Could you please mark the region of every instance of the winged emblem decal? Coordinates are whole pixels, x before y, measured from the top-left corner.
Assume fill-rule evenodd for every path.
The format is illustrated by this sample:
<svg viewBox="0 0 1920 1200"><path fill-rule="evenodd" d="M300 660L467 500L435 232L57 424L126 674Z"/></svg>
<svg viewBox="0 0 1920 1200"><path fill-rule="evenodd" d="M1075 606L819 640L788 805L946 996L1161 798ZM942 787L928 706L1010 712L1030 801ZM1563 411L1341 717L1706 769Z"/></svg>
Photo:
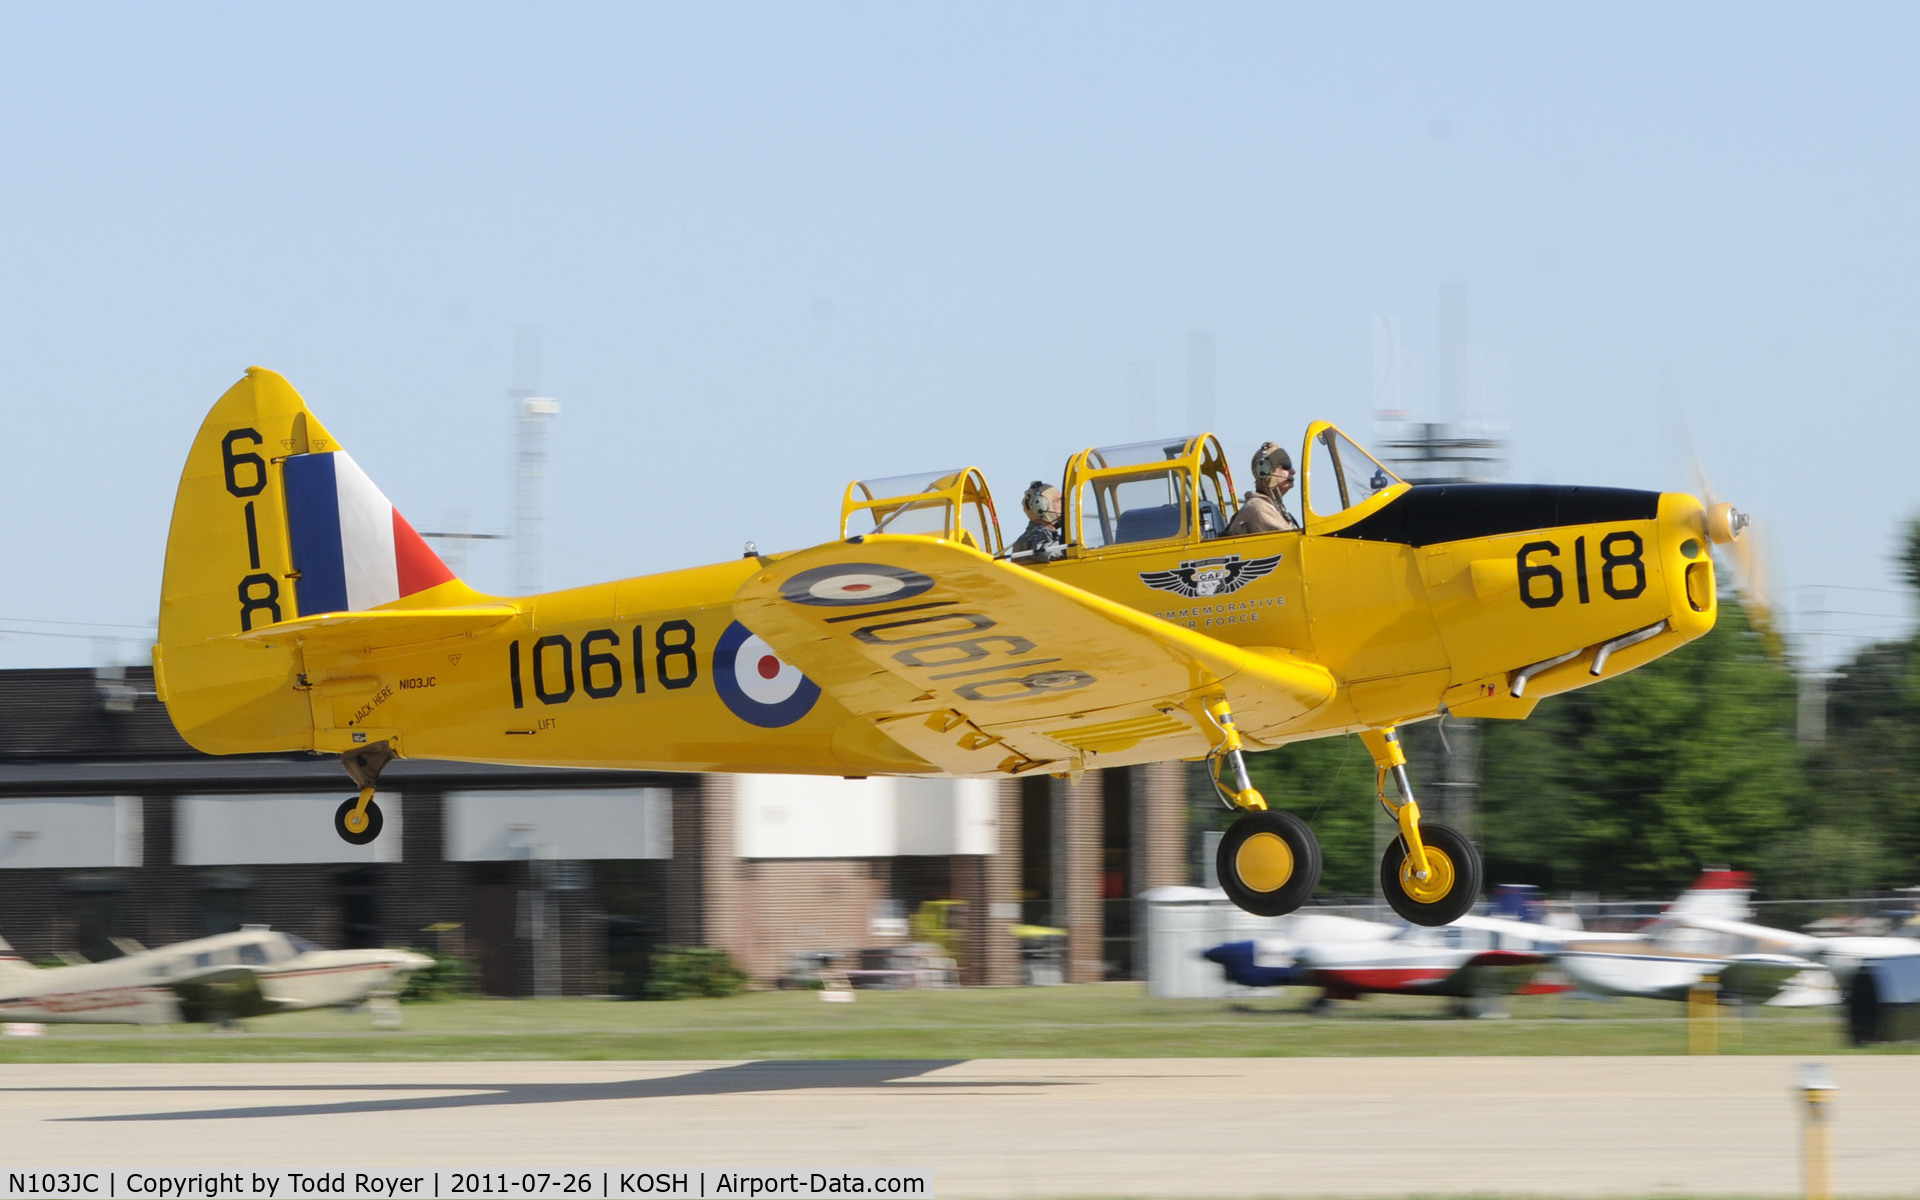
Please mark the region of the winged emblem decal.
<svg viewBox="0 0 1920 1200"><path fill-rule="evenodd" d="M1238 554L1183 562L1175 569L1139 573L1139 578L1147 586L1189 598L1231 594L1272 572L1281 560L1282 554L1244 561Z"/></svg>

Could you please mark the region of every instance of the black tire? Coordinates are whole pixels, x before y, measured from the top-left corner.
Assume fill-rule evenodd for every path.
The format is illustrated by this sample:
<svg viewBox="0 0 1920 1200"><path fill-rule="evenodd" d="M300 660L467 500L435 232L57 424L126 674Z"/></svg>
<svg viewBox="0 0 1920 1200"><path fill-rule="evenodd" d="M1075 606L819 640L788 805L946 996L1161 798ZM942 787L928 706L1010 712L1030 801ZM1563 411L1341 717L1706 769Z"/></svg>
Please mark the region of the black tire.
<svg viewBox="0 0 1920 1200"><path fill-rule="evenodd" d="M1481 858L1477 849L1465 836L1447 826L1423 822L1419 826L1423 846L1446 857L1443 868L1452 874L1451 885L1443 895L1426 902L1407 894L1401 878L1401 870L1407 855L1404 839L1396 837L1386 850L1380 866L1381 890L1395 913L1412 924L1429 927L1445 925L1467 914L1478 899L1482 889L1483 871Z"/></svg>
<svg viewBox="0 0 1920 1200"><path fill-rule="evenodd" d="M357 795L343 802L336 810L334 818L335 831L344 841L354 845L365 845L374 841L381 833L383 826L383 816L377 801L369 800L366 811L368 821L367 828L359 833L350 832L346 824L347 815L360 803Z"/></svg>
<svg viewBox="0 0 1920 1200"><path fill-rule="evenodd" d="M1294 911L1312 896L1321 876L1322 858L1318 841L1306 823L1288 812L1268 810L1247 813L1234 822L1220 841L1216 856L1217 874L1222 888L1233 902L1245 911L1262 916L1280 916ZM1245 879L1242 874L1253 865L1241 854L1244 847L1250 856L1266 854L1270 876L1276 847L1254 840L1266 836L1277 837L1291 857L1281 865L1279 877Z"/></svg>

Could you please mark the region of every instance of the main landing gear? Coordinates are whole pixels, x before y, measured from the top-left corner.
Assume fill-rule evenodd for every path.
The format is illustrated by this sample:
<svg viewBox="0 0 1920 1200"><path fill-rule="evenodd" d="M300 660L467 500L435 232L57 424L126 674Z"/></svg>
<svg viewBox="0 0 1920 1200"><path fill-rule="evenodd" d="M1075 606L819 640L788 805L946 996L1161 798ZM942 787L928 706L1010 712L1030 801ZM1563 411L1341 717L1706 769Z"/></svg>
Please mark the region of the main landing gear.
<svg viewBox="0 0 1920 1200"><path fill-rule="evenodd" d="M1280 916L1294 911L1312 896L1322 870L1321 848L1307 824L1291 813L1269 809L1263 796L1250 783L1242 752L1242 742L1224 699L1204 707L1220 737L1208 759L1211 780L1224 803L1243 812L1222 837L1215 859L1219 884L1237 906L1258 916ZM1383 893L1395 913L1415 925L1440 926L1466 915L1480 894L1483 869L1477 848L1459 832L1440 824L1422 823L1405 770L1406 760L1394 728L1364 732L1361 737L1375 760L1378 798L1395 819L1400 834L1389 846L1379 869ZM1386 780L1391 774L1400 797L1397 803L1387 797ZM1223 768L1231 774L1231 780L1221 778Z"/></svg>
<svg viewBox="0 0 1920 1200"><path fill-rule="evenodd" d="M1422 823L1405 768L1406 760L1394 727L1362 733L1362 739L1375 759L1377 797L1399 826L1400 835L1388 846L1380 866L1381 890L1393 912L1414 925L1443 926L1469 913L1482 888L1482 862L1477 848L1460 832L1436 823ZM1397 805L1387 796L1386 779L1391 774L1400 799Z"/></svg>
<svg viewBox="0 0 1920 1200"><path fill-rule="evenodd" d="M365 845L374 841L382 831L384 823L383 813L374 799L377 779L384 767L398 756L386 741L341 754L342 764L352 779L361 789L357 797L344 800L336 810L334 817L334 830L345 841L354 845Z"/></svg>
<svg viewBox="0 0 1920 1200"><path fill-rule="evenodd" d="M1277 916L1292 912L1313 895L1323 867L1319 843L1305 822L1290 813L1268 809L1264 797L1252 785L1245 768L1241 740L1226 702L1219 699L1203 709L1221 735L1209 758L1209 773L1217 793L1229 807L1244 811L1223 836L1216 854L1217 875L1222 888L1238 907L1256 915ZM1231 785L1221 779L1222 766L1232 771Z"/></svg>

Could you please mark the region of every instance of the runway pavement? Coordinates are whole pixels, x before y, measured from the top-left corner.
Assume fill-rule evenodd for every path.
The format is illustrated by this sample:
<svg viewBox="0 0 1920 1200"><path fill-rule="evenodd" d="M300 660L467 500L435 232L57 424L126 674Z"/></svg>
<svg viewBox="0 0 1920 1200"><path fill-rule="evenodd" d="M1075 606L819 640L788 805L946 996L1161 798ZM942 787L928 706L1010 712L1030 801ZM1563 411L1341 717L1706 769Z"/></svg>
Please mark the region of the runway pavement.
<svg viewBox="0 0 1920 1200"><path fill-rule="evenodd" d="M309 1166L621 1167L631 1170L696 1166L931 1168L938 1197L1541 1194L1798 1194L1799 1112L1789 1088L1798 1060L1776 1058L1515 1058L866 1061L727 1063L561 1062L0 1065L0 1160L13 1167L130 1166L299 1168ZM1835 1181L1840 1194L1912 1194L1920 1180L1920 1141L1911 1130L1920 1108L1920 1056L1832 1058L1839 1091L1834 1105Z"/></svg>

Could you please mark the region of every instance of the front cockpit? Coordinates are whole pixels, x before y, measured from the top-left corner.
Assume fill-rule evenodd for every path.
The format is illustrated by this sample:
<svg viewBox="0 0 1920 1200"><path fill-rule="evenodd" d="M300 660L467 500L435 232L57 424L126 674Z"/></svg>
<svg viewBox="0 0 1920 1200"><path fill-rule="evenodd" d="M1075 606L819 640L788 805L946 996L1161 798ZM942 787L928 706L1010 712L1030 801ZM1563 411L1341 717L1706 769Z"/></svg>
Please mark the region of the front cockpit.
<svg viewBox="0 0 1920 1200"><path fill-rule="evenodd" d="M1382 507L1410 487L1331 423L1321 421L1310 424L1304 450L1304 502L1309 522L1348 515L1359 516L1359 510Z"/></svg>

